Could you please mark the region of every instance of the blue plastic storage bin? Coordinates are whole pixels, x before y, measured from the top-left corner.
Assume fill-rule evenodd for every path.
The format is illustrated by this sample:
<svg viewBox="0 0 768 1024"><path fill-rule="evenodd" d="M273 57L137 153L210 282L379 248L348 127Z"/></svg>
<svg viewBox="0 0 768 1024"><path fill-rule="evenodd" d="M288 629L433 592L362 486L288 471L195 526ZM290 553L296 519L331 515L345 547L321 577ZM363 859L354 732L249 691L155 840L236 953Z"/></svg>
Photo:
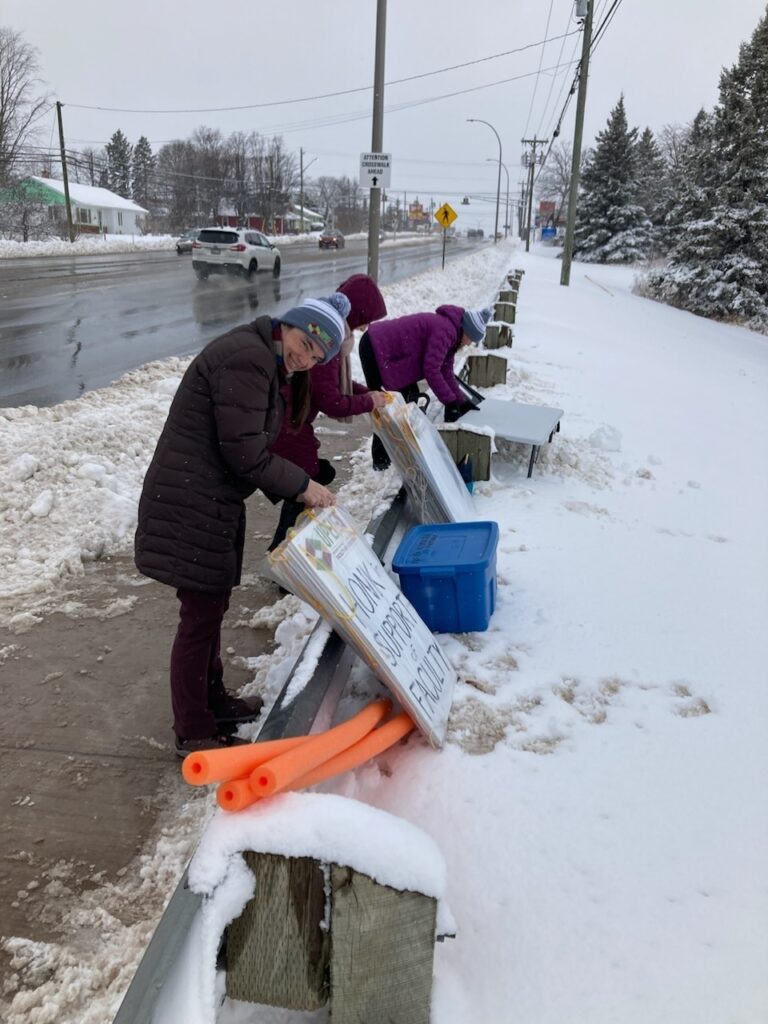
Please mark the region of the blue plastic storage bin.
<svg viewBox="0 0 768 1024"><path fill-rule="evenodd" d="M482 522L421 525L414 527L404 536L392 560L392 569L398 573L402 591L432 632L466 632L486 630L495 607L496 583L496 555L499 533L497 522Z"/></svg>

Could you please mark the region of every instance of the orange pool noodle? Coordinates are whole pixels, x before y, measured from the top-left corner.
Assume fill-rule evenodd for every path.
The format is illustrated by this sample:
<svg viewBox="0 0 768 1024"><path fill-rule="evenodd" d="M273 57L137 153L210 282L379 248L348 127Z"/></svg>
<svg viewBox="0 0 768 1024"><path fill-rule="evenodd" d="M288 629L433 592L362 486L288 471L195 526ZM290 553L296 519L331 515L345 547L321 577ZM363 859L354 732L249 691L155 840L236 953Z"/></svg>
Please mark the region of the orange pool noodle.
<svg viewBox="0 0 768 1024"><path fill-rule="evenodd" d="M391 711L391 701L379 700L370 704L347 721L319 734L307 737L302 745L278 755L255 769L250 775L250 784L254 794L260 797L268 796L277 791L289 787L293 781L306 774L323 762L328 760L357 742L377 725Z"/></svg>
<svg viewBox="0 0 768 1024"><path fill-rule="evenodd" d="M203 785L222 782L247 776L255 768L279 754L293 748L306 741L306 736L287 738L219 749L206 750L187 755L182 762L182 773L186 782L192 785Z"/></svg>
<svg viewBox="0 0 768 1024"><path fill-rule="evenodd" d="M293 790L306 788L358 766L364 763L390 747L407 735L416 727L406 712L402 712L386 723L370 732L355 744L319 765L311 771L294 781L289 788Z"/></svg>
<svg viewBox="0 0 768 1024"><path fill-rule="evenodd" d="M247 778L222 782L217 789L216 797L219 805L224 811L239 811L258 801L260 797L253 793Z"/></svg>

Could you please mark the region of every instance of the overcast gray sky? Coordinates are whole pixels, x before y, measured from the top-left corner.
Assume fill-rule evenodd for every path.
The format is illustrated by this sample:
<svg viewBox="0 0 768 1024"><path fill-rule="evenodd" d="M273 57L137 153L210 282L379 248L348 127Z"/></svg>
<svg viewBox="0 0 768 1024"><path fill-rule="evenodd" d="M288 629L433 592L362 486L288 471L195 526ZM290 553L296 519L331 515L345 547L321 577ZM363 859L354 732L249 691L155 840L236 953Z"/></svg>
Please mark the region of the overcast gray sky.
<svg viewBox="0 0 768 1024"><path fill-rule="evenodd" d="M48 0L3 0L0 20L38 48L48 90L63 103L67 144L102 146L118 127L133 141L146 134L156 151L164 141L187 137L199 125L281 135L290 150L304 149L309 175L358 175L360 152L370 151L376 0L294 0L283 3L137 0L119 4L79 0L54 5ZM481 117L499 131L512 193L518 189L522 137L550 137L567 95L581 47L572 0L388 0L386 82L418 75L428 76L387 86L385 93L384 150L392 154L392 189L429 201L457 203L466 193L495 193L498 145L490 128L466 120ZM767 9L765 0L737 0L705 4L698 0L621 0L592 56L583 143L590 145L623 91L630 124L658 131L664 124L687 122L701 108L715 105L720 68L731 65ZM243 106L305 100L240 110L182 113L127 113L82 109L77 105L151 111ZM465 227L493 221L481 203L459 210ZM573 139L575 96L564 117L560 140ZM46 120L41 144L56 144L53 111ZM614 0L595 0L596 28L610 10ZM304 98L357 89L362 90L326 99ZM476 63L439 74L427 73L469 62Z"/></svg>

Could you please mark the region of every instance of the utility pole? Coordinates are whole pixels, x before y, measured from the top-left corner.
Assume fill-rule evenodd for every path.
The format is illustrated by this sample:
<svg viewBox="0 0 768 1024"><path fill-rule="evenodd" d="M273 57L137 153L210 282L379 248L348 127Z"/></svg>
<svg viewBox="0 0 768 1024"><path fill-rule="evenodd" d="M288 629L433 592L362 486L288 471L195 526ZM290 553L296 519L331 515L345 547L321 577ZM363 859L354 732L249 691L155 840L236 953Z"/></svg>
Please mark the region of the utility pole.
<svg viewBox="0 0 768 1024"><path fill-rule="evenodd" d="M373 110L372 123L372 153L379 153L383 152L383 127L386 36L386 0L377 0ZM379 233L381 218L381 202L382 188L373 186L370 190L369 209L368 256L367 273L374 281L378 282Z"/></svg>
<svg viewBox="0 0 768 1024"><path fill-rule="evenodd" d="M300 233L304 234L304 179L303 174L304 170L303 163L303 148L300 147Z"/></svg>
<svg viewBox="0 0 768 1024"><path fill-rule="evenodd" d="M534 174L536 162L536 153L537 147L545 145L548 141L547 139L540 140L535 137L531 140L521 139L522 145L530 145L532 149L530 154L523 154L523 164L528 164L527 209L526 246L526 252L530 251L530 242L532 223L532 206L533 194Z"/></svg>
<svg viewBox="0 0 768 1024"><path fill-rule="evenodd" d="M584 113L585 109L592 31L594 0L579 0L581 5L586 5L586 14L583 31L582 54L578 72L578 91L568 208L568 214L562 261L560 284L567 287L570 282L570 274L573 250L577 200L580 171ZM577 17L581 12L577 8Z"/></svg>
<svg viewBox="0 0 768 1024"><path fill-rule="evenodd" d="M63 178L68 228L69 242L74 243L75 237L69 189L65 147L62 116L62 103L58 100L56 103L60 145L60 150Z"/></svg>

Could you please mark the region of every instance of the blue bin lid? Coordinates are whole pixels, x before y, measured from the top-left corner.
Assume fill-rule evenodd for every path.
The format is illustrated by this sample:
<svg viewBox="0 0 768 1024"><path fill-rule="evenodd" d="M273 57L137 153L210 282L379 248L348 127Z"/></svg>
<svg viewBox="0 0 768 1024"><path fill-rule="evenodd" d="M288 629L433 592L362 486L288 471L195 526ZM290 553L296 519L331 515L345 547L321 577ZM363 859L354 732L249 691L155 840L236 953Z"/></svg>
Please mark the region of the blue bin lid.
<svg viewBox="0 0 768 1024"><path fill-rule="evenodd" d="M438 569L447 572L468 572L486 568L495 554L499 535L498 524L494 521L480 521L468 523L452 523L419 525L412 528L406 533L398 547L392 561L392 569L399 574L419 574L425 572L432 574Z"/></svg>

